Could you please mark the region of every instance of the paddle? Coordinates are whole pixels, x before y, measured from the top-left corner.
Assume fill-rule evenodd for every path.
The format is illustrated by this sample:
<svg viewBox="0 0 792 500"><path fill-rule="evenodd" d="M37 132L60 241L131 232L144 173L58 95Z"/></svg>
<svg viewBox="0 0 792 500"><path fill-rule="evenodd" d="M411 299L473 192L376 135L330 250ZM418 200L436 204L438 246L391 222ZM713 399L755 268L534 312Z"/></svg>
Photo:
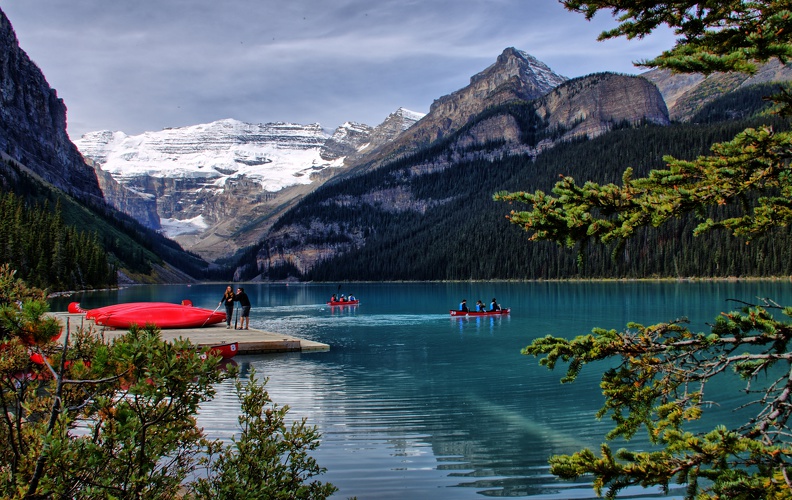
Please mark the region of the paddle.
<svg viewBox="0 0 792 500"><path fill-rule="evenodd" d="M234 329L236 330L239 328L237 328L239 316L239 303L237 303L236 311L235 314Z"/></svg>
<svg viewBox="0 0 792 500"><path fill-rule="evenodd" d="M217 307L207 318L201 326L201 327L205 326L206 322L210 319L212 315L217 312L222 305L222 301Z"/></svg>

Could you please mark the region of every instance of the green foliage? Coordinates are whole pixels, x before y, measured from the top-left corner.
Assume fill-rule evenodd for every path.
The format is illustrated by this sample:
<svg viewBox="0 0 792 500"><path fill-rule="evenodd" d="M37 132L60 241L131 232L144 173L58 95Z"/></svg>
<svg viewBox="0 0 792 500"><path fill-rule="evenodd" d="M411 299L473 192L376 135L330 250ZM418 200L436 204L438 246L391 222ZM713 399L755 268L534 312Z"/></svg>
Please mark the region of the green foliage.
<svg viewBox="0 0 792 500"><path fill-rule="evenodd" d="M664 25L673 29L680 41L671 49L654 59L641 62L644 66L665 68L684 73L740 72L751 73L756 72L756 64L776 57L785 63L792 55L792 12L787 2L771 0L751 1L733 0L714 2L681 1L653 2L639 2L607 0L582 1L578 0L563 0L566 9L584 14L590 20L600 10L611 11L620 21L619 27L603 32L600 36L600 40L625 36L629 39L642 38Z"/></svg>
<svg viewBox="0 0 792 500"><path fill-rule="evenodd" d="M615 454L604 444L598 456L589 449L567 456L556 456L551 459L551 472L565 479L594 473L597 493L613 498L622 488L633 485L659 485L666 489L674 481L688 485L691 499L700 487L699 478L712 482L712 492L731 498L765 498L765 491L775 491L781 495L790 495L789 485L781 479L792 465L792 453L787 439L792 408L789 403L792 326L788 310L781 311L786 320L777 320L767 310L780 308L767 300L763 306L751 306L724 314L718 318L709 334L692 332L684 327L685 319L648 326L631 323L625 331L594 329L592 334L570 340L548 336L537 340L523 350L524 354L541 356L540 364L552 369L561 361L570 364L563 382L573 382L584 365L607 359L618 359L620 363L603 374L601 385L606 401L597 418L610 415L616 426L606 437L631 439L640 429L645 429L651 442L661 447L659 451L639 452L620 450ZM761 395L748 405L754 408L753 417L742 428L731 430L719 426L705 434L685 432L685 423L701 419L708 402L703 399L708 384L715 375L726 376L730 370L745 382L745 391Z"/></svg>
<svg viewBox="0 0 792 500"><path fill-rule="evenodd" d="M597 417L610 416L615 426L606 438L630 438L643 428L656 449L640 453L625 449L614 452L604 443L599 454L587 449L569 456L551 457L551 472L567 479L592 474L596 493L613 499L627 485L660 486L666 490L673 481L687 486L686 498L792 498L792 449L789 442L792 386L792 322L792 309L765 299L762 305L749 304L741 310L722 314L706 334L688 331L682 319L650 326L629 323L624 331L593 329L592 334L569 340L550 336L534 341L522 353L541 357L540 363L552 369L558 361L569 363L564 382L572 382L586 364L603 360L618 363L604 373L600 384L606 400ZM578 249L581 263L585 260L588 242L613 243L618 253L634 239L643 238L649 228L659 228L693 215L697 223L689 227L692 234L703 238L721 229L752 245L763 238L779 238L792 221L790 206L792 142L788 127L748 127L730 140L712 145L710 154L687 159L664 155L664 167L642 172L629 168L621 175L621 182L577 184L571 176L563 176L549 195L544 192L499 192L495 200L530 204L530 211L512 211L508 219L528 232L532 241L549 241ZM602 34L600 38L645 36L664 23L682 37L674 48L646 64L686 72L740 71L753 72L756 64L777 56L784 63L792 53L792 14L787 1L661 2L564 1L567 8L585 13L588 19L603 8L620 16L620 27ZM690 422L700 420L710 402L705 399L707 385L715 377L735 377L754 398L743 407L752 411L745 424L733 430L718 426L708 432L692 432L686 429ZM782 88L777 109L782 116L790 115L788 94ZM779 310L784 319L776 319L769 311Z"/></svg>
<svg viewBox="0 0 792 500"><path fill-rule="evenodd" d="M263 385L256 384L255 371L251 370L247 384L236 380L236 393L242 404L243 413L239 418L241 433L239 437L233 439L232 445L214 448L204 461L209 471L206 479L200 479L192 485L192 492L199 498L246 499L319 499L328 497L337 490L333 485L309 480L314 476L325 472L307 452L318 448L320 436L315 427L308 427L305 419L288 427L285 420L289 407L278 407L273 403Z"/></svg>
<svg viewBox="0 0 792 500"><path fill-rule="evenodd" d="M0 297L10 297L22 304L21 309L13 302L3 307L0 321L4 334L0 341L0 462L0 498L65 498L88 499L123 498L178 498L207 453L220 453L219 459L230 465L222 472L231 473L246 484L257 484L288 492L315 491L314 499L335 490L331 485L318 486L301 484L308 475L295 474L288 483L273 484L281 476L264 479L232 461L220 443L207 440L195 419L200 405L212 399L219 383L235 373L218 370L220 359L196 348L184 339L164 343L156 327L134 328L107 343L94 331L81 329L72 335L65 333L59 345L56 341L61 325L46 313L41 290L29 289L6 267L0 269ZM242 440L251 447L278 457L285 469L316 474L323 472L306 453L318 444L318 432L301 423L288 433L292 447L280 448L278 429L260 426ZM258 395L263 389L250 382L247 390ZM253 423L259 413L242 417ZM255 411L255 406L245 405L242 412Z"/></svg>

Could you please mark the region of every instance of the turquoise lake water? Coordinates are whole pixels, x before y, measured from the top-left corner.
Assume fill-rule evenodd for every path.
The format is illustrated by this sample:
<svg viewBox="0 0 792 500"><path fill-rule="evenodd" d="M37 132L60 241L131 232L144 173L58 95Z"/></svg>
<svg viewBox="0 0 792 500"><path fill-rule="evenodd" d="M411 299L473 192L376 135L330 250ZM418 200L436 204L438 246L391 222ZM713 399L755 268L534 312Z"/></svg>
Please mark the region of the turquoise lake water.
<svg viewBox="0 0 792 500"><path fill-rule="evenodd" d="M261 377L269 377L268 389L276 404L290 406L290 420L306 417L323 434L321 446L312 454L328 472L319 478L340 488L333 498L384 499L460 499L490 497L526 497L534 499L596 498L587 480L559 481L548 473L547 459L550 455L577 451L585 446L597 449L612 426L608 417L599 422L593 417L603 402L598 383L604 365L586 367L576 383L560 385L565 366L552 373L519 351L537 337L549 335L570 337L590 332L593 327L623 329L630 320L649 325L686 316L695 331L704 331L719 313L741 307L729 299L755 303L766 296L781 304L792 304L792 283L785 281L751 281L743 282L474 283L344 284L243 284L253 304L250 326L330 344L329 352L293 353L235 357L243 373L253 367ZM87 309L119 302L192 300L195 306L215 309L226 286L218 285L138 286L116 291L77 295L52 301L52 309L59 312L76 299ZM203 410L199 420L211 437L228 438L237 431L238 406L229 382ZM707 410L700 425L710 430L715 422L733 426L742 419L733 409L740 404L740 383L729 375L711 386L707 395L719 404ZM464 298L472 305L478 298L488 304L493 297L513 311L509 316L493 318L451 318L448 311ZM324 304L333 293L354 293L361 303L358 307L330 308ZM655 490L632 489L623 498L663 497ZM645 450L648 441L640 434L626 446Z"/></svg>

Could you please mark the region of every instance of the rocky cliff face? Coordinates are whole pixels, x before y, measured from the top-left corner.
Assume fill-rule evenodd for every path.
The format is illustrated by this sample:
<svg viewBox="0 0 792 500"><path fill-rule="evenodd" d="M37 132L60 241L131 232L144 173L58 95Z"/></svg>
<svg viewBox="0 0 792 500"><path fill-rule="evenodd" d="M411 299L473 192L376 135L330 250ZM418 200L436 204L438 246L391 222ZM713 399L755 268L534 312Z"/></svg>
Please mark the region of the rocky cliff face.
<svg viewBox="0 0 792 500"><path fill-rule="evenodd" d="M593 138L612 130L615 126L625 124L634 125L644 122L666 126L670 123L667 107L657 87L643 78L609 73L600 73L567 81L536 101L536 113L547 121L548 127L551 131L559 131L557 141L565 141L583 137Z"/></svg>
<svg viewBox="0 0 792 500"><path fill-rule="evenodd" d="M525 124L521 124L508 110L495 111L490 108L483 119L477 118L455 133L451 148L456 154L451 157L453 161L485 157L494 158L504 155L527 154L534 157L543 151L564 142L580 138L594 138L620 126L647 123L666 125L670 123L668 112L661 94L655 85L640 77L608 73L600 73L566 81L539 98L526 105L530 107L535 119L532 126L537 142L525 142ZM489 143L501 143L499 147L489 147L484 154L477 150Z"/></svg>
<svg viewBox="0 0 792 500"><path fill-rule="evenodd" d="M699 74L675 74L668 70L660 69L651 70L640 75L656 84L665 100L669 111L670 119L677 121L687 121L706 104L724 94L746 86L762 83L788 81L792 80L792 66L783 64L774 59L759 67L755 75L732 73L725 74L717 73L707 76Z"/></svg>
<svg viewBox="0 0 792 500"><path fill-rule="evenodd" d="M85 161L93 167L98 179L99 185L107 203L124 213L128 214L145 226L154 229L161 229L160 219L157 213L156 199L150 195L129 189L119 183L108 173L97 167L91 159Z"/></svg>
<svg viewBox="0 0 792 500"><path fill-rule="evenodd" d="M7 17L0 10L0 149L48 182L79 199L103 203L103 198L93 169L86 165L80 153L70 140L66 132L66 107L55 91L51 88L40 70L20 47L14 31Z"/></svg>

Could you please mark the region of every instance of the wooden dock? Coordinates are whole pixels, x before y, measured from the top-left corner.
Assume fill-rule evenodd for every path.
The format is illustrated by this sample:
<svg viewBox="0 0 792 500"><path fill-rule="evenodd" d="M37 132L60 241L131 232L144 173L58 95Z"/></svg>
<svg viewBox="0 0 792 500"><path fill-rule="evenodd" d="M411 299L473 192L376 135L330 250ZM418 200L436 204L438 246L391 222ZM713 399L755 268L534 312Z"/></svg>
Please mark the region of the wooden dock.
<svg viewBox="0 0 792 500"><path fill-rule="evenodd" d="M199 346L212 346L234 342L238 342L238 354L252 354L290 352L308 352L329 351L330 345L298 338L283 334L254 329L244 330L227 329L225 323L221 323L200 328L182 329L169 329L161 330L162 340L171 341L180 337L186 339ZM91 320L86 320L84 314L73 314L64 312L52 313L64 326L68 325L71 331L81 327L92 328L109 340L124 333L126 330L118 330L97 325Z"/></svg>

